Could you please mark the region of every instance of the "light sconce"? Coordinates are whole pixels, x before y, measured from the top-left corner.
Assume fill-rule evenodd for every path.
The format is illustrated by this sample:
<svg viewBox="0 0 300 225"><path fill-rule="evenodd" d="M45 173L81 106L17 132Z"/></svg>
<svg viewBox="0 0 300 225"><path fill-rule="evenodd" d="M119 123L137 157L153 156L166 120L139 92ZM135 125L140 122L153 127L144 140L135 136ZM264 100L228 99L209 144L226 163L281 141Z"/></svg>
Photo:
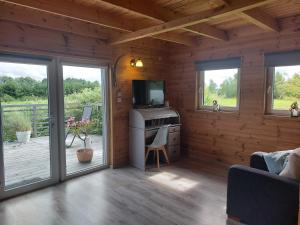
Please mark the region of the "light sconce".
<svg viewBox="0 0 300 225"><path fill-rule="evenodd" d="M130 64L132 67L136 67L139 68L143 67L143 63L141 59L131 59Z"/></svg>
<svg viewBox="0 0 300 225"><path fill-rule="evenodd" d="M113 82L114 87L117 87L118 83L117 85L117 69L120 59L127 55L125 54L123 54L119 56L116 60L111 69L112 74ZM132 67L139 68L143 67L143 63L141 59L137 59L133 58L132 60L131 58L130 64Z"/></svg>

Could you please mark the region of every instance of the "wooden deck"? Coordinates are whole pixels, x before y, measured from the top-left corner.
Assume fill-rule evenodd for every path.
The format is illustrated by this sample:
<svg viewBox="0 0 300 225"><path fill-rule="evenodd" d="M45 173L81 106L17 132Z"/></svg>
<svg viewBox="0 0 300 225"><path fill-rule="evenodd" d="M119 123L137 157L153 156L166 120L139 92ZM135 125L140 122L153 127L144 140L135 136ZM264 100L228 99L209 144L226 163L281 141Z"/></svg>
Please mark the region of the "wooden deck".
<svg viewBox="0 0 300 225"><path fill-rule="evenodd" d="M45 136L46 137L31 138L30 142L26 144L14 143L4 143L5 181L5 185L6 189L18 186L34 182L49 178L51 176L50 171L50 160L49 141L49 137ZM102 136L92 135L92 147L94 150L94 156L91 163L79 163L75 151L83 146L83 142L77 138L74 141L72 147L66 149L66 160L67 172L68 174L80 171L86 169L98 166L102 166L104 163L103 153ZM71 136L67 138L67 143L70 143Z"/></svg>

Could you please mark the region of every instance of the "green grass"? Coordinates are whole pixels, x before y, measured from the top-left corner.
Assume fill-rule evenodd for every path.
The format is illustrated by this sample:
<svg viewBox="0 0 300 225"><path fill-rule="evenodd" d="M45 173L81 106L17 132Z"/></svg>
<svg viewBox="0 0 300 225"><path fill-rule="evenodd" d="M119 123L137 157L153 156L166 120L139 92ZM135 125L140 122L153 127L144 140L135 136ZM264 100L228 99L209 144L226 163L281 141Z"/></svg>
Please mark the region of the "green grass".
<svg viewBox="0 0 300 225"><path fill-rule="evenodd" d="M274 109L282 109L280 110L290 109L291 105L294 101L298 101L299 104L300 102L300 101L296 99L274 99L273 106Z"/></svg>
<svg viewBox="0 0 300 225"><path fill-rule="evenodd" d="M210 98L205 102L206 107L207 106L211 106L212 104L210 99L216 99L221 106L235 107L237 102L235 98L226 98L219 96L214 96ZM289 109L294 100L295 99L274 99L274 104L273 102L274 108L275 109ZM45 99L35 99L37 100L18 101L13 101L1 103L4 105L15 105L24 104L22 105L29 104L47 104L49 100ZM298 100L298 101L300 105L300 100Z"/></svg>
<svg viewBox="0 0 300 225"><path fill-rule="evenodd" d="M2 104L5 105L19 105L34 104L48 104L48 100L46 99L38 99L36 100L29 100L23 101L19 100L21 101L16 100L16 101L3 102Z"/></svg>
<svg viewBox="0 0 300 225"><path fill-rule="evenodd" d="M214 99L217 100L218 104L222 107L223 106L232 107L236 107L237 102L236 99L237 98L226 98L219 96L213 96L215 97L210 99ZM205 106L211 106L212 104L212 100L208 99L206 99L206 101L204 103Z"/></svg>
<svg viewBox="0 0 300 225"><path fill-rule="evenodd" d="M222 100L221 98L220 104L226 106L232 107L236 107L237 103L237 102L236 98L223 98Z"/></svg>
<svg viewBox="0 0 300 225"><path fill-rule="evenodd" d="M214 98L212 97L207 99L207 101L205 101L205 105L207 106L211 106L212 105L212 101L209 100L211 99L216 99L222 108L222 106L232 107L236 107L236 102L237 104L236 98L225 98L221 96L214 96ZM273 105L274 109L286 110L290 109L291 104L295 101L297 101L297 99L274 99ZM298 100L299 105L300 104L300 100Z"/></svg>

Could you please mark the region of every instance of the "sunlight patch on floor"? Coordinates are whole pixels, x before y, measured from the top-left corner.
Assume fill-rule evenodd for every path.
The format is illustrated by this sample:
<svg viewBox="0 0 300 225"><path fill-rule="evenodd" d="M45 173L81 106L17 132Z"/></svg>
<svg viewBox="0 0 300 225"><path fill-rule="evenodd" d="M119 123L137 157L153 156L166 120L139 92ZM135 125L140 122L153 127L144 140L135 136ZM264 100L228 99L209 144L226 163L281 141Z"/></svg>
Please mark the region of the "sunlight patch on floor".
<svg viewBox="0 0 300 225"><path fill-rule="evenodd" d="M177 191L183 192L193 188L199 184L199 182L189 179L185 178L169 172L161 172L159 173L154 175L148 178L151 180L164 185Z"/></svg>

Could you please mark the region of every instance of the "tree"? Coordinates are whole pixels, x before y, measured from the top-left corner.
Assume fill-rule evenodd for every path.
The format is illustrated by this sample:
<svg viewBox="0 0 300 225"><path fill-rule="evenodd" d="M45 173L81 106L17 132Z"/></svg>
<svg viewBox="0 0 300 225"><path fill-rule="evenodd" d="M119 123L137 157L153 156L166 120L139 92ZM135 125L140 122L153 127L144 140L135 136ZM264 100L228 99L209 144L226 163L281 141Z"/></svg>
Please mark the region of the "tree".
<svg viewBox="0 0 300 225"><path fill-rule="evenodd" d="M17 85L14 79L10 77L6 76L1 76L0 79L0 83L1 95L7 95L12 97L15 98L17 97L16 91L17 89Z"/></svg>
<svg viewBox="0 0 300 225"><path fill-rule="evenodd" d="M44 97L48 96L48 80L46 79L44 79L40 82L35 83L34 87L35 93L34 95L38 97Z"/></svg>
<svg viewBox="0 0 300 225"><path fill-rule="evenodd" d="M237 91L237 74L235 74L233 78L231 77L230 77L223 81L218 92L218 94L223 96L227 98L231 98L236 97Z"/></svg>
<svg viewBox="0 0 300 225"><path fill-rule="evenodd" d="M212 80L210 80L209 83L208 87L208 91L211 93L217 93L217 84Z"/></svg>
<svg viewBox="0 0 300 225"><path fill-rule="evenodd" d="M15 80L17 88L16 91L16 97L19 98L26 96L36 96L36 89L34 88L37 83L39 83L39 81L37 81L29 77L19 77L21 78L16 78Z"/></svg>
<svg viewBox="0 0 300 225"><path fill-rule="evenodd" d="M300 99L300 74L296 74L298 73L294 74L292 78L288 79L286 83L285 84L285 92L286 96Z"/></svg>
<svg viewBox="0 0 300 225"><path fill-rule="evenodd" d="M21 100L28 99L35 97L48 98L48 80L46 79L40 80L42 81L32 79L31 77L24 77L14 78L7 76L0 75L0 94L2 101L11 101L15 99ZM94 89L101 86L97 80L93 82L80 79L67 78L64 82L64 90L65 95L69 95L75 93L80 93L87 89Z"/></svg>
<svg viewBox="0 0 300 225"><path fill-rule="evenodd" d="M80 92L84 89L88 88L92 88L99 87L99 83L97 82L92 82L81 79L68 78L64 80L64 91L65 95L67 95Z"/></svg>
<svg viewBox="0 0 300 225"><path fill-rule="evenodd" d="M286 82L284 76L284 75L277 71L275 75L274 88L274 98L277 99L281 99L285 96L286 86Z"/></svg>

